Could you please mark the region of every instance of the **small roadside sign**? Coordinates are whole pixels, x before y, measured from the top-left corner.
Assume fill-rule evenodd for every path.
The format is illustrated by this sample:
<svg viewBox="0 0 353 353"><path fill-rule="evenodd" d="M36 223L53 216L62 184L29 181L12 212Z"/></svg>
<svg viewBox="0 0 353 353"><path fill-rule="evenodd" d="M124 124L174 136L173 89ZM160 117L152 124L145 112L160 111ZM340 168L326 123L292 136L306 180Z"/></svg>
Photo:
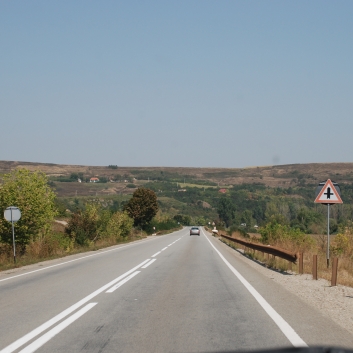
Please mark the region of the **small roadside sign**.
<svg viewBox="0 0 353 353"><path fill-rule="evenodd" d="M21 212L19 208L14 206L9 206L4 212L4 217L7 221L11 222L12 226L13 247L14 258L14 262L16 265L16 248L15 239L14 226L14 222L16 222L20 220L21 216Z"/></svg>
<svg viewBox="0 0 353 353"><path fill-rule="evenodd" d="M9 206L4 212L4 217L7 221L12 222L17 222L21 217L21 213L19 208L13 206Z"/></svg>
<svg viewBox="0 0 353 353"><path fill-rule="evenodd" d="M342 204L343 202L340 196L339 187L336 188L333 182L329 179L328 179L317 196L314 202L316 203L329 204ZM335 182L336 186L339 186L336 184Z"/></svg>

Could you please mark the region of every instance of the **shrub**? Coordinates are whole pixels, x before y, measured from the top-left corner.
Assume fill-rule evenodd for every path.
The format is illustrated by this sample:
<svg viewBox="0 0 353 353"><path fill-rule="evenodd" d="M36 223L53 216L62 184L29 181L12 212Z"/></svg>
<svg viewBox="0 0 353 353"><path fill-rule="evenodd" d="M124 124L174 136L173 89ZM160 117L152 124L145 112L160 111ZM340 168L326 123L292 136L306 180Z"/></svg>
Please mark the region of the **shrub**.
<svg viewBox="0 0 353 353"><path fill-rule="evenodd" d="M117 239L121 237L127 237L130 233L132 229L133 223L133 219L129 217L129 215L125 212L115 212L111 217L107 225L106 232L107 237L111 236Z"/></svg>
<svg viewBox="0 0 353 353"><path fill-rule="evenodd" d="M109 214L108 211L101 211L100 206L96 204L87 204L84 211L79 210L72 214L71 218L66 229L66 233L79 245L88 245L91 243L96 241L99 237L103 235L106 229L109 218Z"/></svg>
<svg viewBox="0 0 353 353"><path fill-rule="evenodd" d="M303 251L310 248L314 245L315 241L311 236L306 234L297 228L292 228L287 225L272 222L267 224L263 227L259 231L262 237L262 241L268 244L288 247L289 246L296 251Z"/></svg>

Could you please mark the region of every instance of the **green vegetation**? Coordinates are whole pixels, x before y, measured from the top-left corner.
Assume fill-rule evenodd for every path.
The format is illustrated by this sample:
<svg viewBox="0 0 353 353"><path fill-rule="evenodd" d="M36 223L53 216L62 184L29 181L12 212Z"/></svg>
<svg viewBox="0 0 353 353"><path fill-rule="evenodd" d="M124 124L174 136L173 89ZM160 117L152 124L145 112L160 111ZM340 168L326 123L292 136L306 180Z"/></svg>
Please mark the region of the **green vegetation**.
<svg viewBox="0 0 353 353"><path fill-rule="evenodd" d="M72 241L72 242L82 246L88 246L93 244L98 240L106 238L112 238L117 241L128 236L132 230L133 220L124 212L116 212L112 214L108 210L103 210L99 204L95 203L87 204L84 211L79 210L72 215L67 227L66 232Z"/></svg>
<svg viewBox="0 0 353 353"><path fill-rule="evenodd" d="M32 173L24 169L20 169L7 174L2 177L2 186L0 189L0 211L3 216L6 207L15 206L21 210L21 219L15 224L16 242L19 246L22 253L27 244L39 237L44 237L49 232L53 220L56 215L56 211L54 205L55 194L48 185L48 181L46 175L41 172L36 172ZM2 217L0 217L0 239L1 243L12 244L12 237L11 224Z"/></svg>
<svg viewBox="0 0 353 353"><path fill-rule="evenodd" d="M52 184L43 172L31 172L25 169L20 169L2 176L0 191L0 207L2 214L9 205L20 207L22 218L15 225L15 234L18 259L17 264L26 264L87 249L93 249L133 240L143 235L141 231L137 233L133 226L145 228L144 234L158 231L159 233L180 227L175 219L165 216L156 216L158 209L157 197L153 191L145 188L137 189L132 198L128 195L119 195L115 197L89 197L57 198L51 186ZM12 267L12 237L11 224L4 219L0 217L0 269ZM68 222L67 227L53 221L56 216L64 217ZM70 179L76 179L77 175L70 175Z"/></svg>
<svg viewBox="0 0 353 353"><path fill-rule="evenodd" d="M125 204L123 208L127 213L134 221L135 226L144 228L149 224L158 211L158 206L156 194L152 190L145 188L138 188L133 194L132 198Z"/></svg>

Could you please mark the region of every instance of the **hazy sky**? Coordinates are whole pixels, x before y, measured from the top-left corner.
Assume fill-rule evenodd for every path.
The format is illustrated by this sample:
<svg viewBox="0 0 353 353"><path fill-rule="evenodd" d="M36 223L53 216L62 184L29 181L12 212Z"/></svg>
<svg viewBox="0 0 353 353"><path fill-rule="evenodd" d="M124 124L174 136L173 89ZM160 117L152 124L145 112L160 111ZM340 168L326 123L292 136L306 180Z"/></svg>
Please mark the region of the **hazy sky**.
<svg viewBox="0 0 353 353"><path fill-rule="evenodd" d="M353 1L296 0L260 1L167 1L103 1L63 1L5 1L0 2L0 160L9 160L71 164L137 166L241 167L260 165L319 162L353 162Z"/></svg>

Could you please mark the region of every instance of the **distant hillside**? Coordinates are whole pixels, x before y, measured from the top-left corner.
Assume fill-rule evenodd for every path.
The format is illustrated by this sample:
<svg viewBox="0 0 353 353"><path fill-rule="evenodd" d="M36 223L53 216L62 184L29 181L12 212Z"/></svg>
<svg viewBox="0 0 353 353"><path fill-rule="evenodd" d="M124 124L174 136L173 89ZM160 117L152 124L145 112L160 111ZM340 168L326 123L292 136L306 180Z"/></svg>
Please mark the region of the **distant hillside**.
<svg viewBox="0 0 353 353"><path fill-rule="evenodd" d="M109 179L120 179L135 178L138 180L150 180L184 182L195 182L201 184L213 183L210 185L237 185L245 183L254 184L262 184L272 187L291 187L317 184L317 182L325 180L329 178L339 183L344 184L353 182L353 163L320 163L267 166L246 168L196 168L174 167L146 167L96 166L66 165L43 163L0 161L0 174L6 173L17 168L26 168L30 170L40 170L46 173L50 177L70 177L70 175L80 173L87 178L93 177L97 177Z"/></svg>

